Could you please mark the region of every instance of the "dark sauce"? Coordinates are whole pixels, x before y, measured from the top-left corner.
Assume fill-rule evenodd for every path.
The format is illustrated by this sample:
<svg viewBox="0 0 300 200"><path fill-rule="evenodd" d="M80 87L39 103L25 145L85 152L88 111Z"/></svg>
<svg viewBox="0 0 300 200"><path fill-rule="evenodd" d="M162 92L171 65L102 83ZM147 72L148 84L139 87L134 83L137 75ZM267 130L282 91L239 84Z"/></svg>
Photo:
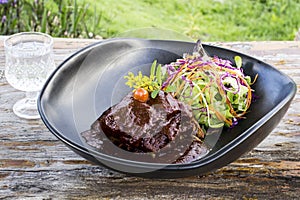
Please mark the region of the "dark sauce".
<svg viewBox="0 0 300 200"><path fill-rule="evenodd" d="M83 137L89 145L104 153L122 158L135 160L139 161L161 163L189 163L199 159L207 154L209 149L203 142L204 135L202 129L195 120L189 107L185 104L172 97L169 93L160 92L155 99L150 98L147 102L142 102L135 100L130 93L122 99L122 101L106 110L92 125L90 130L82 133Z"/></svg>

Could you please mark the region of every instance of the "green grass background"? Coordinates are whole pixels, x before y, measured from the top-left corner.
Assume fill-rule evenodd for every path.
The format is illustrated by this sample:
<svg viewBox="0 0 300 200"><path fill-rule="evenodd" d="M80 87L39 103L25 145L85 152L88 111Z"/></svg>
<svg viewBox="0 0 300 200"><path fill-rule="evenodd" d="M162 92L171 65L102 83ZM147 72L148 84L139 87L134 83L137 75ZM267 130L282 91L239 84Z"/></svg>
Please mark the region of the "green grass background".
<svg viewBox="0 0 300 200"><path fill-rule="evenodd" d="M195 39L200 38L206 41L231 41L276 40L293 40L300 26L300 0L117 0L86 0L79 2L81 6L89 6L88 11L90 15L99 15L100 19L100 23L95 27L95 19L87 20L87 26L91 28L95 33L105 38L111 37L115 37L126 34L138 37L167 37L168 34L174 33L173 37L185 37Z"/></svg>

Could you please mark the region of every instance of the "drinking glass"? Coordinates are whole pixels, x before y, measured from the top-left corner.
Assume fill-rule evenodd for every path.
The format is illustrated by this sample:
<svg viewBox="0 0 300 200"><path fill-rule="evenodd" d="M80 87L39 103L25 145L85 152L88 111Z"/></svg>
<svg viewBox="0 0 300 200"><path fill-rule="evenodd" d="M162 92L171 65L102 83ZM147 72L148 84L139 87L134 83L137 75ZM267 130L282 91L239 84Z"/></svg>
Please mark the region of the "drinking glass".
<svg viewBox="0 0 300 200"><path fill-rule="evenodd" d="M55 67L52 48L53 48L53 38L47 34L36 32L23 32L12 35L5 40L4 43L6 59L5 76L10 85L19 90L26 92L26 97L16 102L13 107L13 110L16 115L22 118L31 119L36 119L40 117L37 108L37 99L38 93L41 89L49 75L53 71Z"/></svg>

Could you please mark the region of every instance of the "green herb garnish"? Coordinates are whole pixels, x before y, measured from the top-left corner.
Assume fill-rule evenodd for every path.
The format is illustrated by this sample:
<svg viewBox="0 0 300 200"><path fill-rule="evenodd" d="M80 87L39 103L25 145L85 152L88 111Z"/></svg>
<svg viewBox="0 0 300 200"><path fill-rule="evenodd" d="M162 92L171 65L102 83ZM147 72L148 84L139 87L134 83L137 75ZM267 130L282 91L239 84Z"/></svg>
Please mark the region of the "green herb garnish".
<svg viewBox="0 0 300 200"><path fill-rule="evenodd" d="M138 72L138 75L135 75L131 72L129 72L127 76L125 76L123 77L129 81L126 82L126 86L127 85L131 88L137 89L138 88L142 88L146 90L150 93L152 98L155 98L159 92L161 88L162 82L162 75L161 64L157 65L157 60L156 60L152 63L150 71L150 76L143 75L141 71Z"/></svg>

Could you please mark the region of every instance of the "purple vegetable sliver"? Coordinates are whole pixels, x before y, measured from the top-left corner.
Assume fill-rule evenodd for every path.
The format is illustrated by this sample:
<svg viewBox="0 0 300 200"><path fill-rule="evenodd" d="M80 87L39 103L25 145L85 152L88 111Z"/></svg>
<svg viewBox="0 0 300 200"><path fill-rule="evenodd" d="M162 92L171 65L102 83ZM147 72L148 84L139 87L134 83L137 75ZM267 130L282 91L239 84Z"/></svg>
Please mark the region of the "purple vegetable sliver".
<svg viewBox="0 0 300 200"><path fill-rule="evenodd" d="M233 70L237 70L238 69L229 65L225 65L222 63L216 63L218 66L226 68Z"/></svg>
<svg viewBox="0 0 300 200"><path fill-rule="evenodd" d="M168 67L167 65L167 71L169 76L175 71L176 71L175 67L173 65L169 65Z"/></svg>
<svg viewBox="0 0 300 200"><path fill-rule="evenodd" d="M254 94L256 93L252 93L252 97L251 101L254 102L256 102L260 97L257 95Z"/></svg>
<svg viewBox="0 0 300 200"><path fill-rule="evenodd" d="M224 60L226 61L222 60L224 61L224 65L227 66L232 66L232 64L230 60Z"/></svg>
<svg viewBox="0 0 300 200"><path fill-rule="evenodd" d="M182 80L187 82L188 84L189 82L190 90L190 96L192 96L192 90L194 86L193 82L185 77L186 76L181 76L181 78Z"/></svg>
<svg viewBox="0 0 300 200"><path fill-rule="evenodd" d="M199 64L193 65L194 67L192 68L199 68L207 65L207 63L201 63Z"/></svg>
<svg viewBox="0 0 300 200"><path fill-rule="evenodd" d="M240 83L239 85L240 80L239 82L237 77L235 78L238 86L238 88L236 92L233 93L236 94L240 92Z"/></svg>
<svg viewBox="0 0 300 200"><path fill-rule="evenodd" d="M161 88L163 89L168 86L170 81L172 80L173 76L169 76L167 80L163 83Z"/></svg>
<svg viewBox="0 0 300 200"><path fill-rule="evenodd" d="M167 79L162 85L162 89L164 89L168 84L169 86L170 82L173 78L175 76L181 71L182 66L179 66L181 67L177 67L179 68L177 69L172 73L170 73L169 77Z"/></svg>
<svg viewBox="0 0 300 200"><path fill-rule="evenodd" d="M179 61L178 59L176 63L183 64L185 64L187 62L183 59L179 59Z"/></svg>
<svg viewBox="0 0 300 200"><path fill-rule="evenodd" d="M226 78L227 77L229 77L229 74L227 73L225 73L221 75L220 78L222 80Z"/></svg>
<svg viewBox="0 0 300 200"><path fill-rule="evenodd" d="M196 66L194 65L188 65L187 68L192 69L196 68Z"/></svg>
<svg viewBox="0 0 300 200"><path fill-rule="evenodd" d="M183 75L182 74L181 79L188 82L189 80Z"/></svg>
<svg viewBox="0 0 300 200"><path fill-rule="evenodd" d="M240 85L238 79L238 77L227 74L228 75L224 76L224 78L221 78L220 82L221 82L221 86L224 90L234 93L232 94L237 94L240 90ZM236 89L238 90L234 91L225 86L223 82L222 81L225 77L231 77L235 79L237 83L238 88Z"/></svg>
<svg viewBox="0 0 300 200"><path fill-rule="evenodd" d="M238 123L238 120L235 118L233 118L232 121L232 125L229 126L229 129L231 129L235 127Z"/></svg>
<svg viewBox="0 0 300 200"><path fill-rule="evenodd" d="M161 88L163 89L168 86L170 82L173 78L175 75L175 73L171 74L170 75L165 82L164 81Z"/></svg>
<svg viewBox="0 0 300 200"><path fill-rule="evenodd" d="M233 118L232 123L233 124L229 127L231 128L235 127L238 123L238 120L235 118Z"/></svg>

